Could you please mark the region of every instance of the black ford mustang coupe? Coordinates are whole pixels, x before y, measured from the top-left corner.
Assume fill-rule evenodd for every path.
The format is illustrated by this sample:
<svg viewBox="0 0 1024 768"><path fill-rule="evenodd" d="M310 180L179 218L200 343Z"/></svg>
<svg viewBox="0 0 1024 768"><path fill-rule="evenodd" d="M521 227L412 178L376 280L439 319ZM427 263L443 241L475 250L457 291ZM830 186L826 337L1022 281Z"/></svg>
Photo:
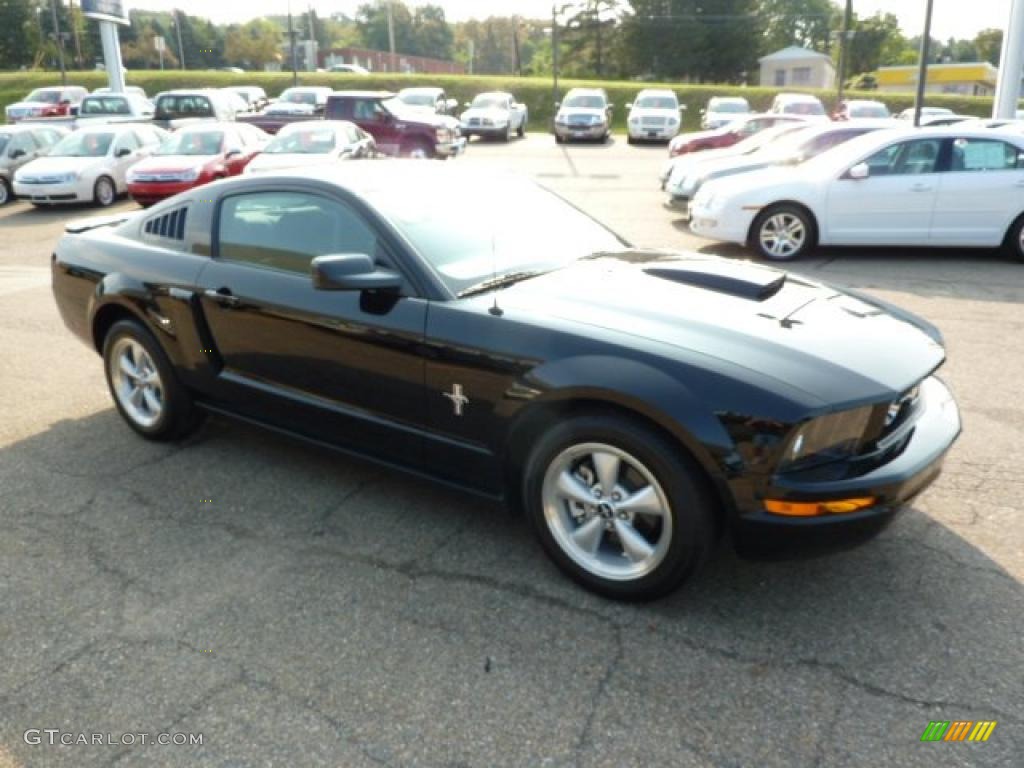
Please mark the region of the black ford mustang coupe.
<svg viewBox="0 0 1024 768"><path fill-rule="evenodd" d="M933 374L945 359L941 336L933 326L897 308L776 270L709 257L636 249L555 195L525 180L450 168L385 162L225 180L169 199L146 211L70 224L53 257L53 290L65 324L101 354L116 408L135 431L151 440L179 439L211 411L244 419L509 502L524 508L549 556L574 579L607 596L638 599L663 595L696 571L724 529L744 554L852 544L880 530L899 508L933 481L961 426L950 390Z"/></svg>

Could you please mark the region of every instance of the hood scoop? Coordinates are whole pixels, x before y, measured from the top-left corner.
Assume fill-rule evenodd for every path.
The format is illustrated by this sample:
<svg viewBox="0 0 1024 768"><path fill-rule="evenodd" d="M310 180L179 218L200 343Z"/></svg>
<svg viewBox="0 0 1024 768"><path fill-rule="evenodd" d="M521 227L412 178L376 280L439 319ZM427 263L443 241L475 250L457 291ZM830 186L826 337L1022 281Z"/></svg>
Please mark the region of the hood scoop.
<svg viewBox="0 0 1024 768"><path fill-rule="evenodd" d="M644 269L645 273L651 276L754 301L765 301L779 292L785 284L787 277L786 273L743 264L708 260L691 263L680 262Z"/></svg>

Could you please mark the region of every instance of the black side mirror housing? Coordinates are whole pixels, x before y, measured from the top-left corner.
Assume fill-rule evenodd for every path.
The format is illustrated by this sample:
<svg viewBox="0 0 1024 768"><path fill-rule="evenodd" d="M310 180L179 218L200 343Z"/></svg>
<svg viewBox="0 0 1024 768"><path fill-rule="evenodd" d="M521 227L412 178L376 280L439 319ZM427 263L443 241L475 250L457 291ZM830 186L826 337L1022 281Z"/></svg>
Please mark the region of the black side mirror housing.
<svg viewBox="0 0 1024 768"><path fill-rule="evenodd" d="M123 147L116 151L115 157L123 157L127 156L131 154L131 149Z"/></svg>
<svg viewBox="0 0 1024 768"><path fill-rule="evenodd" d="M26 154L25 150L19 148L17 149L12 149L7 155L12 159L16 159L25 155Z"/></svg>
<svg viewBox="0 0 1024 768"><path fill-rule="evenodd" d="M237 148L233 148L228 151L225 156L227 158L235 157L241 155L241 150Z"/></svg>
<svg viewBox="0 0 1024 768"><path fill-rule="evenodd" d="M311 261L311 271L314 288L318 290L361 291L397 291L402 286L402 278L397 272L376 267L372 258L365 254L339 254L319 256Z"/></svg>

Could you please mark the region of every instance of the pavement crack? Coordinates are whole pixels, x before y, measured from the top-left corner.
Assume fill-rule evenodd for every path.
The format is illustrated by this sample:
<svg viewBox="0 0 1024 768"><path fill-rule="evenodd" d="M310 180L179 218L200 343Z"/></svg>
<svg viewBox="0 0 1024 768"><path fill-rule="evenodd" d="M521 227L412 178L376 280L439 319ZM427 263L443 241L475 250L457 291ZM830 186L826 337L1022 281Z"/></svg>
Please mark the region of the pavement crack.
<svg viewBox="0 0 1024 768"><path fill-rule="evenodd" d="M313 526L313 536L323 536L326 532L326 527L329 520L336 512L340 510L350 501L367 488L373 485L373 481L369 480L365 480L359 482L338 501L330 505L322 514Z"/></svg>
<svg viewBox="0 0 1024 768"><path fill-rule="evenodd" d="M581 764L584 750L590 745L593 737L593 728L601 702L605 696L612 677L616 669L625 660L625 645L621 626L613 626L613 635L615 646L615 653L609 661L597 683L594 693L590 699L588 710L578 737L574 750L574 763L578 768Z"/></svg>

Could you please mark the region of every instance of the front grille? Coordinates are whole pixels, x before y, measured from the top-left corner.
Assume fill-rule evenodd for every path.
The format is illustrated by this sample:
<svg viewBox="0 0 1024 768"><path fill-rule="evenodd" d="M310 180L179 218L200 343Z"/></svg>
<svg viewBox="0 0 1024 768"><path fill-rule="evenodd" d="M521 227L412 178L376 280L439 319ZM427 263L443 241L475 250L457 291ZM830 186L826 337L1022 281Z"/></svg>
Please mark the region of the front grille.
<svg viewBox="0 0 1024 768"><path fill-rule="evenodd" d="M177 182L182 180L178 174L156 174L136 173L133 177L136 182L144 182L148 183L161 182Z"/></svg>
<svg viewBox="0 0 1024 768"><path fill-rule="evenodd" d="M472 118L470 118L468 122L470 126L479 126L481 122L480 118L476 117Z"/></svg>
<svg viewBox="0 0 1024 768"><path fill-rule="evenodd" d="M589 127L591 124L591 120L589 116L583 115L570 115L568 119L568 124L573 126L582 127Z"/></svg>
<svg viewBox="0 0 1024 768"><path fill-rule="evenodd" d="M666 123L666 117L646 116L641 118L641 125L645 127L664 127Z"/></svg>

